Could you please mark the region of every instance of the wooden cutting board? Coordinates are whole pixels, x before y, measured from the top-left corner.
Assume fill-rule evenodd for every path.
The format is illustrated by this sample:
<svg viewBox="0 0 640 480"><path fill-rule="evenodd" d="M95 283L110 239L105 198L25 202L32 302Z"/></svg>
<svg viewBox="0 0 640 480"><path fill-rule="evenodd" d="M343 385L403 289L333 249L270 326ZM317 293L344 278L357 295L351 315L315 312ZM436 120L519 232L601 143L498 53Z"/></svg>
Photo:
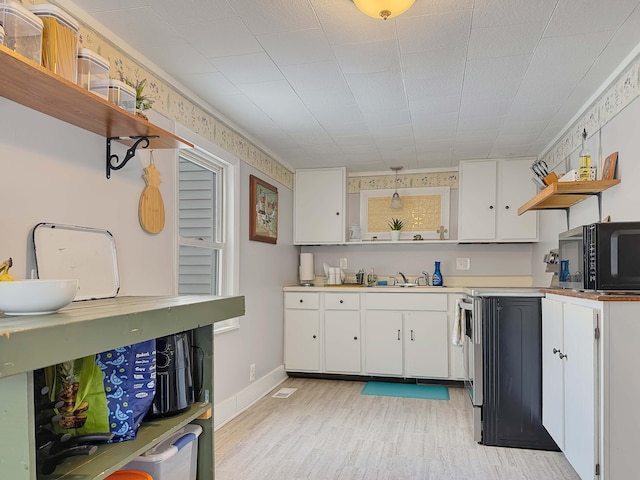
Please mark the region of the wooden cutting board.
<svg viewBox="0 0 640 480"><path fill-rule="evenodd" d="M161 232L164 226L165 220L165 213L163 199L158 186L162 183L160 179L160 173L152 162L148 167L144 168L145 173L143 175L146 185L141 195L139 205L139 221L142 228L147 232L153 234L157 234Z"/></svg>

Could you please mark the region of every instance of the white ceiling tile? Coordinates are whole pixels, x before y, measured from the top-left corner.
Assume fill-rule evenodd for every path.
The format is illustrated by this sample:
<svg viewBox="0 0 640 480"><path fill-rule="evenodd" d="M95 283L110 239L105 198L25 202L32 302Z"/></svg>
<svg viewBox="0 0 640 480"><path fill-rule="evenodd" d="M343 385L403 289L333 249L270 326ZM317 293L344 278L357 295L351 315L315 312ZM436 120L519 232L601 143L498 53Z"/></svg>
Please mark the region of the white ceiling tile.
<svg viewBox="0 0 640 480"><path fill-rule="evenodd" d="M228 19L215 21L210 21L206 23L196 23L177 26L176 29L183 37L207 58L222 57L227 57L262 52L263 50L260 44L250 32L239 18L232 18Z"/></svg>
<svg viewBox="0 0 640 480"><path fill-rule="evenodd" d="M84 0L81 2L77 2L80 7L86 12L93 14L100 12L133 9L139 7L147 6L151 4L151 0Z"/></svg>
<svg viewBox="0 0 640 480"><path fill-rule="evenodd" d="M313 10L308 2L292 0L231 0L230 4L254 35L259 35L314 28L319 25Z"/></svg>
<svg viewBox="0 0 640 480"><path fill-rule="evenodd" d="M218 21L224 19L228 19L236 16L235 11L231 8L226 0L146 0L145 3L150 5L169 23L174 26L197 23Z"/></svg>
<svg viewBox="0 0 640 480"><path fill-rule="evenodd" d="M490 156L494 158L510 158L525 157L530 155L530 151L532 144L520 144L522 145L504 146L499 146L497 145L492 148L490 152ZM535 155L536 155L540 152L538 151Z"/></svg>
<svg viewBox="0 0 640 480"><path fill-rule="evenodd" d="M181 75L188 76L196 74L203 74L216 72L217 70L204 56L190 45L185 42L176 42L176 44L147 50L147 57L156 64L162 65L163 69L178 79Z"/></svg>
<svg viewBox="0 0 640 480"><path fill-rule="evenodd" d="M377 111L396 108L406 108L406 97L401 73L398 69L397 71L391 71L379 72L368 74L349 74L345 75L348 84L358 104L362 111Z"/></svg>
<svg viewBox="0 0 640 480"><path fill-rule="evenodd" d="M282 66L297 64L302 64L325 61L334 59L333 52L323 32L320 28L312 28L314 29L301 30L257 36L258 40L266 52L273 60L277 65Z"/></svg>
<svg viewBox="0 0 640 480"><path fill-rule="evenodd" d="M486 98L464 95L460 105L460 117L492 117L506 115L510 109L513 102L513 97L495 96Z"/></svg>
<svg viewBox="0 0 640 480"><path fill-rule="evenodd" d="M463 75L466 61L467 49L462 47L455 47L403 55L401 60L405 77L411 79L420 79L439 78L445 76L450 77Z"/></svg>
<svg viewBox="0 0 640 480"><path fill-rule="evenodd" d="M352 45L338 45L334 47L335 55L342 71L346 74L360 74L373 73L400 69L400 63L398 47L395 39L371 43Z"/></svg>
<svg viewBox="0 0 640 480"><path fill-rule="evenodd" d="M376 111L375 113L371 112L365 112L363 116L368 125L369 125L373 128L385 128L393 126L407 126L411 124L411 115L408 109L397 108L379 113Z"/></svg>
<svg viewBox="0 0 640 480"><path fill-rule="evenodd" d="M375 145L375 142L373 136L369 134L362 134L364 135L342 136L334 136L335 141L338 146L369 145Z"/></svg>
<svg viewBox="0 0 640 480"><path fill-rule="evenodd" d="M328 61L324 62L317 62L306 64L288 65L280 68L294 89L299 92L308 91L318 91L338 89L346 87L346 83L338 64L334 61Z"/></svg>
<svg viewBox="0 0 640 480"><path fill-rule="evenodd" d="M532 53L540 40L545 27L547 23L541 22L535 23L524 23L508 25L476 28L472 29L469 45L468 58L473 60L483 58L510 56L524 54L528 54Z"/></svg>
<svg viewBox="0 0 640 480"><path fill-rule="evenodd" d="M509 25L527 22L547 22L559 2L555 0L475 0L475 4L473 20L474 27L483 27L503 25Z"/></svg>
<svg viewBox="0 0 640 480"><path fill-rule="evenodd" d="M591 0L560 0L549 23L545 36L563 36L576 34L593 33L605 30L615 30L631 13L638 4L637 0L617 0L613 1Z"/></svg>
<svg viewBox="0 0 640 480"><path fill-rule="evenodd" d="M508 57L490 58L468 62L464 80L463 95L485 97L497 95L503 95L510 96L516 93L528 66L531 56L529 55L518 55Z"/></svg>
<svg viewBox="0 0 640 480"><path fill-rule="evenodd" d="M212 64L231 81L239 85L250 83L280 80L283 78L282 74L267 55L263 53L257 53L253 54L243 55L228 57L223 57L211 59Z"/></svg>
<svg viewBox="0 0 640 480"><path fill-rule="evenodd" d="M397 38L395 22L387 21L381 21L368 17L361 13L351 1L343 1L339 3L334 3L321 7L317 7L315 10L321 25L326 34L329 41L332 45L359 44L373 43Z"/></svg>
<svg viewBox="0 0 640 480"><path fill-rule="evenodd" d="M127 9L125 14L121 10L104 11L94 15L99 22L110 25L112 32L134 45L139 49L144 50L148 48L155 48L173 45L182 41L181 37L177 33L162 17L151 8L147 6ZM140 24L144 25L144 29L139 28Z"/></svg>
<svg viewBox="0 0 640 480"><path fill-rule="evenodd" d="M323 128L331 135L335 138L342 136L347 136L368 135L370 132L367 126L364 122L348 123L343 123L339 121L328 123L322 123Z"/></svg>
<svg viewBox="0 0 640 480"><path fill-rule="evenodd" d="M337 124L341 125L359 123L363 122L363 116L356 104L337 104L333 103L326 105L317 105L311 108L306 104L307 107L319 122L324 126Z"/></svg>
<svg viewBox="0 0 640 480"><path fill-rule="evenodd" d="M468 43L471 26L471 9L457 12L415 17L401 17L396 18L400 48L403 55L420 52L466 46Z"/></svg>
<svg viewBox="0 0 640 480"><path fill-rule="evenodd" d="M417 0L403 16L419 16L453 12L463 10L471 10L474 5L474 0L435 0L423 1Z"/></svg>
<svg viewBox="0 0 640 480"><path fill-rule="evenodd" d="M237 95L242 93L235 85L230 82L219 72L213 73L197 74L187 76L184 81L185 85L195 92L198 92L202 99L207 101L213 105L217 98L222 96Z"/></svg>
<svg viewBox="0 0 640 480"><path fill-rule="evenodd" d="M427 116L458 112L460 105L460 95L436 96L423 96L415 99L408 91L409 104L410 110L413 118L416 119L427 114Z"/></svg>

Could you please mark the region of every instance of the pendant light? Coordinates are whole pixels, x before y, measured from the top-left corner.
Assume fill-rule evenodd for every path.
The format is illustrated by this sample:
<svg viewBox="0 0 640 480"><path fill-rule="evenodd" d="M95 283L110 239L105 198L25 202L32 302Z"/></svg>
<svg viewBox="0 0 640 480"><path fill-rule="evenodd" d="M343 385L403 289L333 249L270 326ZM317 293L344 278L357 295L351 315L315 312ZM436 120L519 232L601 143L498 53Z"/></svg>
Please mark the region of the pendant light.
<svg viewBox="0 0 640 480"><path fill-rule="evenodd" d="M402 209L403 205L399 195L397 191L398 176L398 172L404 168L400 166L398 167L390 167L395 173L395 191L392 196L390 207L392 209Z"/></svg>
<svg viewBox="0 0 640 480"><path fill-rule="evenodd" d="M367 15L374 18L386 20L397 16L403 13L412 6L415 0L353 0L358 9Z"/></svg>

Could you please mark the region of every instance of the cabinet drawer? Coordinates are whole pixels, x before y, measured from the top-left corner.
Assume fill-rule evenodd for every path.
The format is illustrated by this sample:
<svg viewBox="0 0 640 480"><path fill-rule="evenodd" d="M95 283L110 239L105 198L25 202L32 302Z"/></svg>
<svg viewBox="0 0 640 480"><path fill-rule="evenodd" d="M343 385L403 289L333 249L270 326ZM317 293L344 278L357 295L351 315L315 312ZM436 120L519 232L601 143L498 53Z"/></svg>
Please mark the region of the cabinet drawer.
<svg viewBox="0 0 640 480"><path fill-rule="evenodd" d="M326 293L324 296L324 308L328 310L360 310L360 294L356 293Z"/></svg>
<svg viewBox="0 0 640 480"><path fill-rule="evenodd" d="M285 308L292 309L319 309L319 293L307 293L289 292L285 294Z"/></svg>
<svg viewBox="0 0 640 480"><path fill-rule="evenodd" d="M448 304L447 299L447 294L441 293L434 294L430 293L375 293L371 294L366 294L366 310L394 310L398 311L419 310L442 311L447 311Z"/></svg>

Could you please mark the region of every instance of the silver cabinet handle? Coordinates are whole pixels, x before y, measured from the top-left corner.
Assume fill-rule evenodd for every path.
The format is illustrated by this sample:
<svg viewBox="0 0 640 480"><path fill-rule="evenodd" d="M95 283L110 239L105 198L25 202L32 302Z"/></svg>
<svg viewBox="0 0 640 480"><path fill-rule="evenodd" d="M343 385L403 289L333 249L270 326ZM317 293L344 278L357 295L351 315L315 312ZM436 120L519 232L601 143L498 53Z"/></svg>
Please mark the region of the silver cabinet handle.
<svg viewBox="0 0 640 480"><path fill-rule="evenodd" d="M555 348L553 348L553 354L556 354L560 352L561 351Z"/></svg>
<svg viewBox="0 0 640 480"><path fill-rule="evenodd" d="M411 331L410 337L411 341L414 341L415 339L414 335L414 331L412 328Z"/></svg>
<svg viewBox="0 0 640 480"><path fill-rule="evenodd" d="M401 331L399 328L397 331L397 340L399 341L401 340L400 335Z"/></svg>
<svg viewBox="0 0 640 480"><path fill-rule="evenodd" d="M559 358L561 359L568 358L568 355L564 354L561 352L559 352Z"/></svg>

